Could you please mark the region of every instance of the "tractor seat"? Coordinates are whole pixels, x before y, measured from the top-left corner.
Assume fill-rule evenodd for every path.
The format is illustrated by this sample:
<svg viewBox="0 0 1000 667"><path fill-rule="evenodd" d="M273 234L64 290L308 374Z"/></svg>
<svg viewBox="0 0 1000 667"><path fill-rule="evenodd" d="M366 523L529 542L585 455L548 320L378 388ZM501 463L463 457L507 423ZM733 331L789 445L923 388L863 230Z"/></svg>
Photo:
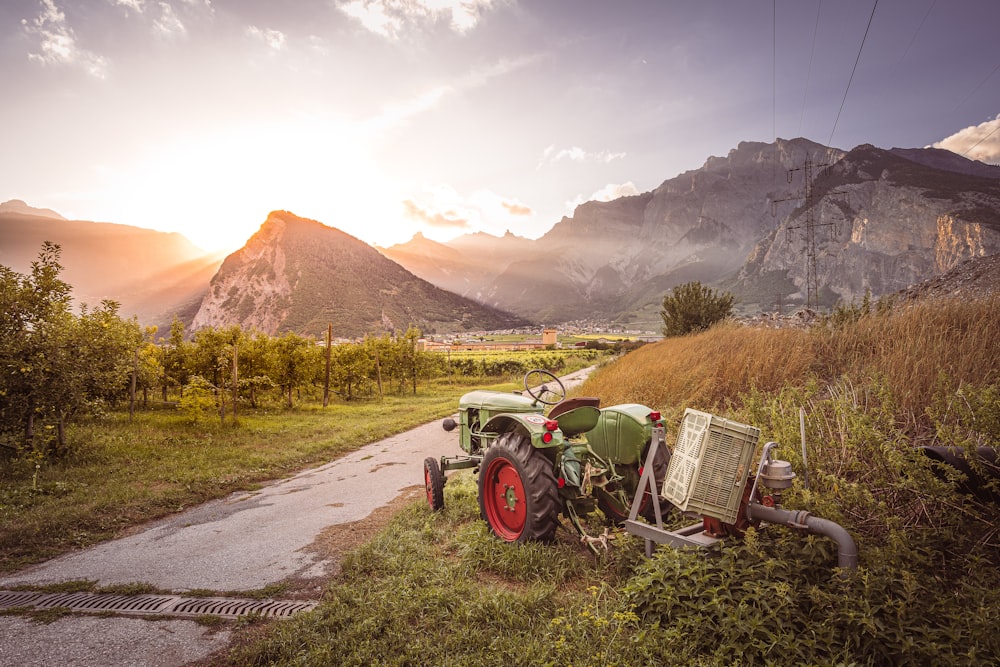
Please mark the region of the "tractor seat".
<svg viewBox="0 0 1000 667"><path fill-rule="evenodd" d="M557 421L560 429L566 437L572 437L591 430L597 425L601 413L599 409L600 399L595 397L576 397L574 398L566 399L555 405L550 411L548 417Z"/></svg>

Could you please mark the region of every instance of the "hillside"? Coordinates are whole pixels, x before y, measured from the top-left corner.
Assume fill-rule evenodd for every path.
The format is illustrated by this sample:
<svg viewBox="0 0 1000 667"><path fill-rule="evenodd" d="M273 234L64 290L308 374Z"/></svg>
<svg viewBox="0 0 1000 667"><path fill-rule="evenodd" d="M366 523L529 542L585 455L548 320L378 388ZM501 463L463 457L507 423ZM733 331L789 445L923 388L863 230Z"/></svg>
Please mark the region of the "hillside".
<svg viewBox="0 0 1000 667"><path fill-rule="evenodd" d="M807 290L806 227L810 218L814 222L817 273L821 306L859 299L870 289L875 296L891 293L941 273L965 260L1000 251L1000 170L939 149L881 149L865 145L846 152L802 139L779 139L774 143L743 142L724 157L709 157L701 168L672 177L650 192L606 202L586 202L537 241L524 241L513 258L472 245L462 236L436 250L434 270L424 275L435 284L470 285L465 293L482 302L540 321L623 318L657 305L665 291L680 283L697 280L735 292L744 311L769 310L778 299L785 304L805 303ZM406 267L416 266L414 241L386 250ZM814 179L808 201L804 178L807 161ZM445 251L461 249L460 261Z"/></svg>
<svg viewBox="0 0 1000 667"><path fill-rule="evenodd" d="M404 330L411 324L428 333L444 331L501 329L526 324L523 319L479 304L439 288L419 278L359 240L336 229L285 211L274 211L242 249L225 258L193 320L192 327L239 325L271 334L286 331L323 335L331 322L336 336L355 337L374 331Z"/></svg>
<svg viewBox="0 0 1000 667"><path fill-rule="evenodd" d="M221 262L221 257L207 255L180 234L155 231L126 225L65 219L53 210L32 208L17 199L0 204L0 263L20 273L28 272L44 241L48 241L61 245L62 278L73 287L73 295L77 302L93 306L105 299L119 301L124 316L136 315L143 324L169 324L174 313L181 313L203 294L209 280Z"/></svg>

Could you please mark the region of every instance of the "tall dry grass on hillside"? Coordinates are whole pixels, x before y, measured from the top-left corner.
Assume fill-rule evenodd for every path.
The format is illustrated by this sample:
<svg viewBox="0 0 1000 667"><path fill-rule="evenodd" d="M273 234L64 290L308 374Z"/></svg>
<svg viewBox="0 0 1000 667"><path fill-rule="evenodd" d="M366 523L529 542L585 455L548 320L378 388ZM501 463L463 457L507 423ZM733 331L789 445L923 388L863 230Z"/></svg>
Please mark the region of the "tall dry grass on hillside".
<svg viewBox="0 0 1000 667"><path fill-rule="evenodd" d="M732 324L723 324L701 333L671 338L644 346L592 375L580 390L581 394L599 396L603 405L632 402L643 403L669 414L691 406L705 410L719 407L749 390L776 391L790 382L803 381L817 371L816 338L805 331L752 329Z"/></svg>
<svg viewBox="0 0 1000 667"><path fill-rule="evenodd" d="M911 429L919 430L927 407L938 393L967 385L980 386L1000 382L1000 297L968 302L955 299L929 301L883 314L869 314L847 324L818 326L808 330L771 330L724 324L702 333L668 339L643 347L593 375L579 393L601 397L604 406L625 402L645 403L669 416L679 414L686 406L709 411L739 405L742 396L753 390L770 393L788 386L802 386L811 381L828 384L846 381L859 386L876 381L890 389L898 404L898 416Z"/></svg>

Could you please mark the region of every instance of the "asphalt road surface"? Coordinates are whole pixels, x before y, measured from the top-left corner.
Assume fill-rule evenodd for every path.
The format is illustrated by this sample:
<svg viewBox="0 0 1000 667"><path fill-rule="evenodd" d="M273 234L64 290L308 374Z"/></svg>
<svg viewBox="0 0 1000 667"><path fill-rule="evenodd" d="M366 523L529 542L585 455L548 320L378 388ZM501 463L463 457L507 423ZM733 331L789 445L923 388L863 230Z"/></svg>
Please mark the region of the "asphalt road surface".
<svg viewBox="0 0 1000 667"><path fill-rule="evenodd" d="M444 432L439 422L433 422L367 446L330 463L268 485L257 491L236 493L147 525L139 532L0 577L0 590L23 584L38 585L89 579L101 585L144 583L177 592L198 589L234 592L252 590L290 579L323 581L336 565L310 547L327 527L363 520L380 507L389 504L406 489L423 483L423 459L459 453L456 434ZM197 660L227 646L229 631L217 631L186 620L155 621L120 617L67 616L45 626L22 617L0 616L0 666L57 665L180 665ZM568 389L584 380L591 368L561 378Z"/></svg>

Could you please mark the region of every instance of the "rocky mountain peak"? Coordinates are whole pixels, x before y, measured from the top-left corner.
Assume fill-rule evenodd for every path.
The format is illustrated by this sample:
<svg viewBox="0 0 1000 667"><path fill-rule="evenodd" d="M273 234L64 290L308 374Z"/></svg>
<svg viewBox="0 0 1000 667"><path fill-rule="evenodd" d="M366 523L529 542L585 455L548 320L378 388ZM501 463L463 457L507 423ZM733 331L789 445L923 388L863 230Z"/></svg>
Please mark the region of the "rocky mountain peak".
<svg viewBox="0 0 1000 667"><path fill-rule="evenodd" d="M331 323L338 336L353 337L383 330L387 322L404 329L410 323L427 332L435 330L487 329L518 325L524 320L448 293L426 282L356 238L337 229L286 211L274 211L242 248L225 259L195 317L192 327L239 325L272 334L290 330L318 335Z"/></svg>

